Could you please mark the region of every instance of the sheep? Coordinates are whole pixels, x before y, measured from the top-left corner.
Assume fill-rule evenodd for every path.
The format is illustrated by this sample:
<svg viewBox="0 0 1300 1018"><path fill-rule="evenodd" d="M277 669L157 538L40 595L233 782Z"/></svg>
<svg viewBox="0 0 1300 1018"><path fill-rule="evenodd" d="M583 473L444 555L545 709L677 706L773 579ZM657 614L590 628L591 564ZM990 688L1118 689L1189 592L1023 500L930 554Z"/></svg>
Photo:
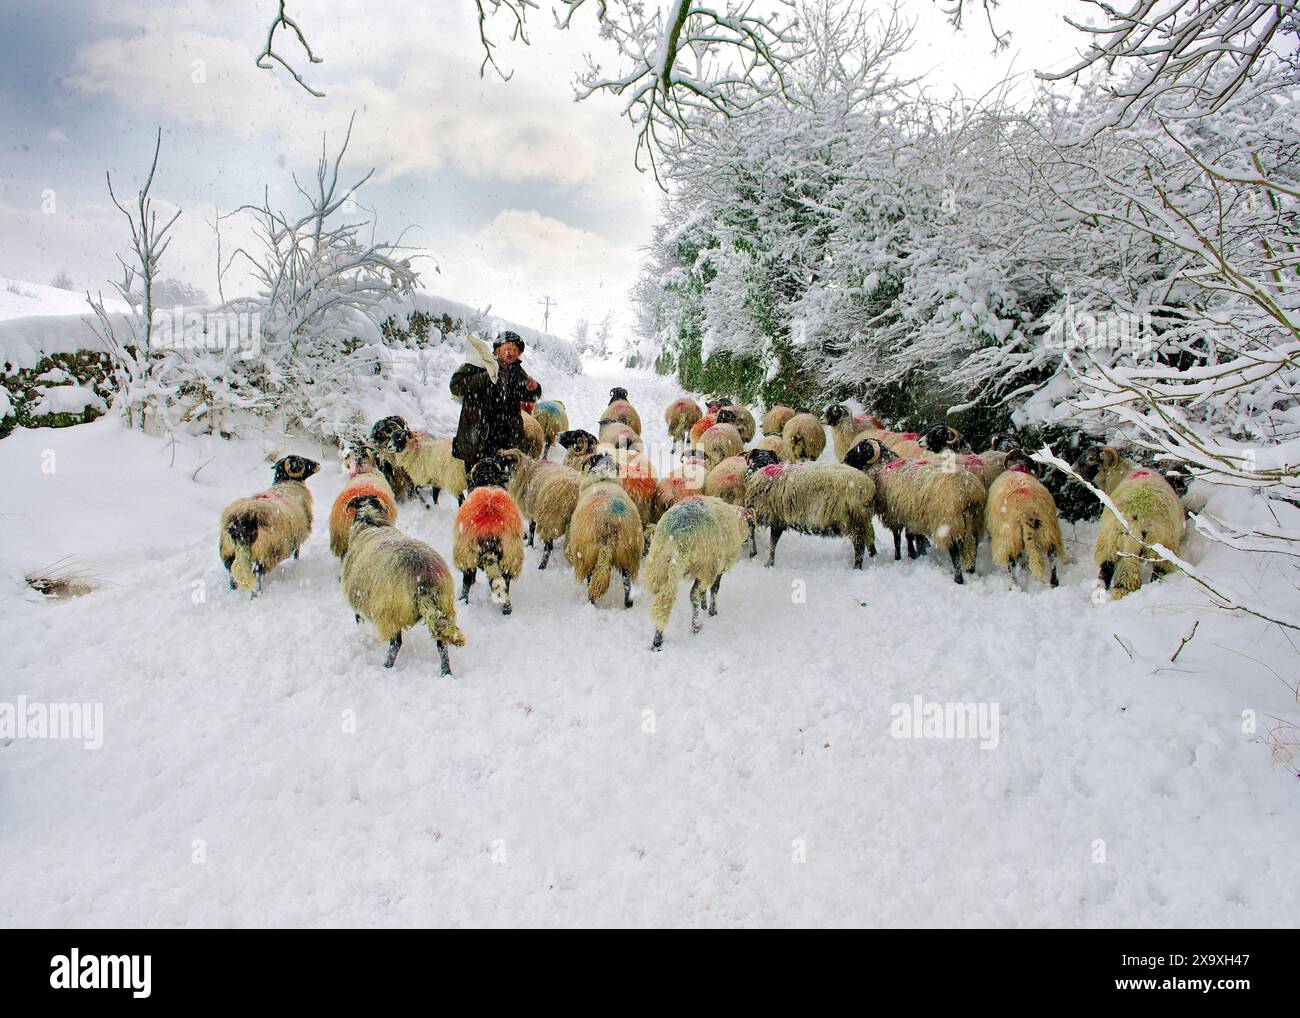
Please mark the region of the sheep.
<svg viewBox="0 0 1300 1018"><path fill-rule="evenodd" d="M845 455L863 434L871 430L884 431L878 419L864 415L854 415L845 405L836 403L829 405L824 412L824 420L831 430L834 452L837 460L843 462ZM881 437L877 434L872 437Z"/></svg>
<svg viewBox="0 0 1300 1018"><path fill-rule="evenodd" d="M599 422L601 426L610 421L617 421L627 425L640 436L642 430L640 416L627 400L627 389L620 387L614 387L610 393L610 402L603 412Z"/></svg>
<svg viewBox="0 0 1300 1018"><path fill-rule="evenodd" d="M388 523L395 523L397 516L397 507L394 493L378 466L373 449L361 443L355 443L350 448L348 457L352 462L349 472L349 478L333 504L329 519L330 550L340 560L347 550L348 539L354 518L353 513L347 509L348 502L359 495L368 494L375 496L388 511Z"/></svg>
<svg viewBox="0 0 1300 1018"><path fill-rule="evenodd" d="M1094 553L1100 580L1115 600L1141 588L1141 560L1151 560L1153 581L1175 570L1175 564L1161 558L1149 546L1159 543L1177 555L1185 532L1185 509L1173 488L1163 476L1122 456L1111 446L1093 447L1085 451L1075 466L1081 475L1110 498L1136 536L1130 535L1109 508L1103 510Z"/></svg>
<svg viewBox="0 0 1300 1018"><path fill-rule="evenodd" d="M579 501L574 511L564 546L565 556L574 569L576 578L587 585L588 599L595 605L608 589L611 570L618 569L623 577L624 608L632 608L631 587L639 572L643 541L642 526L638 510L619 482L613 459L606 453L597 453L585 460Z"/></svg>
<svg viewBox="0 0 1300 1018"><path fill-rule="evenodd" d="M848 465L864 470L871 476L876 488L876 510L886 528L890 530L894 539L895 561L901 559L901 540L907 525L904 508L908 504L913 472L926 462L897 457L880 439L862 437L846 453L844 462ZM924 548L924 537L907 533L908 558L915 558Z"/></svg>
<svg viewBox="0 0 1300 1018"><path fill-rule="evenodd" d="M773 567L777 542L785 530L830 537L848 536L854 545L854 569L862 569L864 549L873 557L876 553L872 518L876 486L863 470L841 464L779 463L772 451L752 449L746 456L748 467L744 506L753 511L753 524L770 527L770 547L767 567ZM757 554L756 540L751 537L751 557Z"/></svg>
<svg viewBox="0 0 1300 1018"><path fill-rule="evenodd" d="M780 437L786 422L795 415L796 411L790 407L778 404L767 411L761 422L761 431L763 436L770 436Z"/></svg>
<svg viewBox="0 0 1300 1018"><path fill-rule="evenodd" d="M523 436L520 446L521 450L535 458L540 458L547 446L544 430L542 426L530 412L520 410L523 427Z"/></svg>
<svg viewBox="0 0 1300 1018"><path fill-rule="evenodd" d="M818 459L824 450L826 441L824 429L819 419L810 413L799 413L787 421L782 432L782 437L789 459L793 461Z"/></svg>
<svg viewBox="0 0 1300 1018"><path fill-rule="evenodd" d="M639 451L644 450L639 434L628 425L618 421L606 421L601 424L598 440L600 444L617 448L632 449Z"/></svg>
<svg viewBox="0 0 1300 1018"><path fill-rule="evenodd" d="M692 610L691 633L698 634L701 628L699 613L708 597L708 616L717 616L717 596L723 574L738 561L747 535L748 510L709 496L690 496L678 502L661 519L652 538L646 564L646 587L652 595L651 618L655 628L651 649L657 651L662 648L663 634L671 613L681 579L689 574L693 579L690 596Z"/></svg>
<svg viewBox="0 0 1300 1018"><path fill-rule="evenodd" d="M581 476L574 468L549 461L534 461L515 450L506 450L497 455L509 473L509 488L523 516L529 520L529 543L533 545L535 537L543 542L543 554L538 567L542 571L547 568L555 540L566 535L579 495Z"/></svg>
<svg viewBox="0 0 1300 1018"><path fill-rule="evenodd" d="M790 459L786 446L779 434L777 435L766 435L762 437L755 443L754 448L768 450L774 453L779 460L786 461Z"/></svg>
<svg viewBox="0 0 1300 1018"><path fill-rule="evenodd" d="M384 668L391 668L401 647L403 630L424 622L438 645L442 676L451 675L447 644L463 646L466 638L456 624L454 581L448 564L433 548L400 532L387 521L385 509L376 497L364 494L351 500L347 509L355 516L339 583L359 625L363 617L371 622L380 640L389 643Z"/></svg>
<svg viewBox="0 0 1300 1018"><path fill-rule="evenodd" d="M649 460L638 452L624 449L615 449L613 455L622 486L637 507L644 528L650 528L659 517L657 497L658 489L652 466Z"/></svg>
<svg viewBox="0 0 1300 1018"><path fill-rule="evenodd" d="M697 403L685 396L674 401L666 410L664 415L668 432L672 440L670 452L675 452L679 441L684 444L691 428L703 415Z"/></svg>
<svg viewBox="0 0 1300 1018"><path fill-rule="evenodd" d="M501 605L502 615L511 615L510 584L522 571L524 554L520 511L505 486L509 475L505 464L495 457L488 457L476 464L472 471L473 486L458 511L453 530L453 564L462 574L461 600L468 605L470 591L479 568L483 570L489 581L492 600Z"/></svg>
<svg viewBox="0 0 1300 1018"><path fill-rule="evenodd" d="M739 432L730 416L730 410L722 410L718 422L708 429L700 439L699 445L707 460L710 468L714 467L724 459L742 453L744 445Z"/></svg>
<svg viewBox="0 0 1300 1018"><path fill-rule="evenodd" d="M396 464L408 473L418 495L420 486L431 486L432 498L436 506L441 489L446 489L456 496L458 504L463 503L467 483L465 462L452 455L452 438L435 439L429 434L400 427L391 433L387 443Z"/></svg>
<svg viewBox="0 0 1300 1018"><path fill-rule="evenodd" d="M740 434L743 443L747 443L753 440L757 427L754 417L747 407L739 404L730 403L722 409L730 412L733 416L735 425ZM719 421L723 420L719 412Z"/></svg>
<svg viewBox="0 0 1300 1018"><path fill-rule="evenodd" d="M542 428L544 439L544 447L541 455L543 459L549 456L550 449L560 433L569 430L569 423L564 402L557 400L549 400L536 403L531 414Z"/></svg>
<svg viewBox="0 0 1300 1018"><path fill-rule="evenodd" d="M564 465L576 469L580 468L582 462L595 451L598 441L597 437L589 432L579 429L563 432L556 441L567 451L563 461Z"/></svg>
<svg viewBox="0 0 1300 1018"><path fill-rule="evenodd" d="M708 470L707 459L702 456L692 455L690 449L681 464L674 472L660 480L657 485L656 506L657 513L661 518L664 512L683 498L701 492Z"/></svg>
<svg viewBox="0 0 1300 1018"><path fill-rule="evenodd" d="M316 461L292 455L278 460L273 466L273 484L269 489L252 496L238 499L227 506L220 517L219 556L227 571L231 590L238 588L251 591L254 598L261 593L262 575L289 557L298 558L300 547L309 535L312 523L312 497L304 482L320 468Z"/></svg>
<svg viewBox="0 0 1300 1018"><path fill-rule="evenodd" d="M717 422L717 415L716 411L708 411L701 418L692 425L689 432L690 438L692 444L698 444L704 433Z"/></svg>
<svg viewBox="0 0 1300 1018"><path fill-rule="evenodd" d="M991 537L993 564L1007 569L1009 582L1013 576L1016 562L1023 557L1029 569L1038 580L1058 586L1056 559L1064 550L1055 503L1050 493L1034 474L1035 463L1022 449L1004 453L1007 469L995 479L988 490L985 515L986 527Z"/></svg>
<svg viewBox="0 0 1300 1018"><path fill-rule="evenodd" d="M899 555L899 532L904 528L908 531L909 557L915 557L913 540L919 536L949 554L956 584L964 584L963 568L973 573L979 537L984 528L985 488L976 476L962 466L950 452L931 460L886 462L882 444L868 439L846 453L848 465L867 470L874 477L882 480L878 502L882 517L894 533L896 559ZM896 475L885 479L890 472Z"/></svg>
<svg viewBox="0 0 1300 1018"><path fill-rule="evenodd" d="M409 475L395 463L391 452L388 448L388 441L394 431L407 428L405 420L401 416L393 415L381 419L373 425L370 434L370 440L380 468L392 490L396 501L401 502L406 500L414 490Z"/></svg>
<svg viewBox="0 0 1300 1018"><path fill-rule="evenodd" d="M734 505L743 505L746 483L748 465L744 456L739 454L724 459L711 469L705 478L703 486L703 495L712 496Z"/></svg>

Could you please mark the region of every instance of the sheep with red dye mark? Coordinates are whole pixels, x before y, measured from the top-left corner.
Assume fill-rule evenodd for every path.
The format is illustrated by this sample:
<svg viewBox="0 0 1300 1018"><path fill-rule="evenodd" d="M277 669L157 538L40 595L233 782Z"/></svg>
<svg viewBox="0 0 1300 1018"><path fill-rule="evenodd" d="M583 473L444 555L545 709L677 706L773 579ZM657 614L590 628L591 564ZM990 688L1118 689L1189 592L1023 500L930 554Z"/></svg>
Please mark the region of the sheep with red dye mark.
<svg viewBox="0 0 1300 1018"><path fill-rule="evenodd" d="M798 413L787 421L783 429L782 438L790 461L817 460L825 449L826 440L825 431L821 422L816 416L810 413Z"/></svg>
<svg viewBox="0 0 1300 1018"><path fill-rule="evenodd" d="M693 579L690 595L692 610L692 632L698 634L701 628L699 614L705 607L707 591L709 617L717 615L717 597L723 574L738 561L752 514L748 510L709 496L689 496L676 503L660 520L650 544L646 565L646 588L653 596L651 616L655 629L651 650L660 650L664 632L672 610L680 581L688 575Z"/></svg>
<svg viewBox="0 0 1300 1018"><path fill-rule="evenodd" d="M1119 599L1140 588L1142 583L1141 565L1144 560L1152 563L1152 581L1177 569L1174 564L1162 558L1148 547L1159 543L1177 555L1185 532L1185 508L1171 485L1161 474L1121 456L1118 450L1110 446L1094 447L1084 452L1075 466L1080 474L1108 496L1136 535L1132 537L1109 508L1103 510L1094 553L1100 580L1110 592L1112 599Z"/></svg>
<svg viewBox="0 0 1300 1018"><path fill-rule="evenodd" d="M602 413L599 423L602 427L606 422L615 421L628 425L639 436L642 430L640 416L628 401L628 394L626 388L616 387L611 390L609 404Z"/></svg>
<svg viewBox="0 0 1300 1018"><path fill-rule="evenodd" d="M873 516L875 497L875 483L860 469L840 464L780 463L769 450L751 450L746 456L749 468L744 505L753 512L755 525L770 527L770 548L767 566L774 566L775 548L780 537L787 529L818 536L850 538L854 550L853 568L862 568L864 550L875 556ZM751 540L751 557L757 554L756 540Z"/></svg>
<svg viewBox="0 0 1300 1018"><path fill-rule="evenodd" d="M692 427L703 415L697 403L685 396L672 402L665 412L665 420L672 442L670 451L675 453L678 443L685 443Z"/></svg>
<svg viewBox="0 0 1300 1018"><path fill-rule="evenodd" d="M669 508L685 497L701 493L708 471L707 459L701 455L693 454L693 450L688 449L687 454L680 465L670 474L659 481L657 485L656 506L660 517Z"/></svg>
<svg viewBox="0 0 1300 1018"><path fill-rule="evenodd" d="M608 591L611 571L618 569L623 579L625 609L632 607L631 586L639 574L643 543L642 525L637 507L621 485L613 458L606 453L595 453L584 461L581 493L571 521L564 548L566 557L574 569L576 578L587 585L588 599L594 604Z"/></svg>
<svg viewBox="0 0 1300 1018"><path fill-rule="evenodd" d="M605 445L613 448L643 450L643 444L638 433L628 425L618 421L608 421L601 424L598 440L599 444Z"/></svg>
<svg viewBox="0 0 1300 1018"><path fill-rule="evenodd" d="M1013 579L1016 562L1024 559L1036 579L1058 586L1056 562L1063 550L1063 546L1055 502L1051 494L1035 475L1035 462L1021 449L1004 454L1006 470L995 478L988 490L985 518L992 545L992 557L995 565L1007 569L1009 581Z"/></svg>
<svg viewBox="0 0 1300 1018"><path fill-rule="evenodd" d="M254 597L261 593L262 575L290 556L297 558L301 546L309 535L312 523L312 497L304 482L320 468L318 462L291 454L274 463L272 487L267 490L231 503L221 514L219 536L219 556L229 575L230 589L248 589Z"/></svg>
<svg viewBox="0 0 1300 1018"><path fill-rule="evenodd" d="M483 570L489 581L492 600L501 605L503 615L511 615L510 584L521 573L524 559L522 518L513 498L505 488L508 477L507 468L493 456L477 463L471 472L473 485L458 512L454 525L453 564L462 574L461 600L468 604L470 591L479 569Z"/></svg>
<svg viewBox="0 0 1300 1018"><path fill-rule="evenodd" d="M422 542L404 535L388 522L385 507L373 496L365 495L354 498L348 510L355 515L347 550L343 558L340 586L359 624L362 618L371 621L379 638L389 644L384 667L392 667L401 648L403 631L422 623L427 625L438 647L442 675L451 675L447 644L463 646L466 638L456 624L454 580L449 565L434 549Z"/></svg>
<svg viewBox="0 0 1300 1018"><path fill-rule="evenodd" d="M703 495L712 496L734 505L743 505L748 471L748 463L743 455L737 454L723 460L710 470L704 480Z"/></svg>
<svg viewBox="0 0 1300 1018"><path fill-rule="evenodd" d="M981 481L961 465L950 451L930 460L916 461L898 468L879 453L880 444L864 450L865 442L849 450L845 463L867 470L875 479L892 470L897 475L885 483L890 485L877 500L888 525L894 530L897 557L899 527L906 528L909 540L909 556L913 556L913 538L920 536L950 555L956 583L965 583L961 570L974 571L979 536L983 532L986 491Z"/></svg>
<svg viewBox="0 0 1300 1018"><path fill-rule="evenodd" d="M355 443L350 448L345 462L348 466L349 478L333 504L329 518L330 550L339 559L345 554L354 515L348 507L349 501L360 495L374 495L388 511L388 522L395 523L397 516L397 503L391 487L379 467L373 449L361 443Z"/></svg>

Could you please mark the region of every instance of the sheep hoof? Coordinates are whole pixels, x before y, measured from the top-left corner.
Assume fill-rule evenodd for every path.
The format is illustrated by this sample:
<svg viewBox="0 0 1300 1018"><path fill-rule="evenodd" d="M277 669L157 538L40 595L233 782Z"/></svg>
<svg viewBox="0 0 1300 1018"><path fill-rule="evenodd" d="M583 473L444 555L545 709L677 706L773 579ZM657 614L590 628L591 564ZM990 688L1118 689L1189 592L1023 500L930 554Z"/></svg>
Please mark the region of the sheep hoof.
<svg viewBox="0 0 1300 1018"><path fill-rule="evenodd" d="M440 676L450 677L452 675L447 647L446 643L442 641L437 641L440 659Z"/></svg>
<svg viewBox="0 0 1300 1018"><path fill-rule="evenodd" d="M652 642L650 649L653 651L657 651L661 650L662 646L663 635L662 631L656 630Z"/></svg>
<svg viewBox="0 0 1300 1018"><path fill-rule="evenodd" d="M960 585L964 585L964 578L960 570L959 570L954 573L954 582Z"/></svg>
<svg viewBox="0 0 1300 1018"><path fill-rule="evenodd" d="M299 559L299 547L294 547L292 557L295 561Z"/></svg>
<svg viewBox="0 0 1300 1018"><path fill-rule="evenodd" d="M229 579L229 589L233 590L237 589L237 584L232 575Z"/></svg>
<svg viewBox="0 0 1300 1018"><path fill-rule="evenodd" d="M502 612L501 612L503 616L508 616L512 614L512 608L511 604L507 603L502 606Z"/></svg>
<svg viewBox="0 0 1300 1018"><path fill-rule="evenodd" d="M359 625L362 622L360 614L354 614L355 624Z"/></svg>

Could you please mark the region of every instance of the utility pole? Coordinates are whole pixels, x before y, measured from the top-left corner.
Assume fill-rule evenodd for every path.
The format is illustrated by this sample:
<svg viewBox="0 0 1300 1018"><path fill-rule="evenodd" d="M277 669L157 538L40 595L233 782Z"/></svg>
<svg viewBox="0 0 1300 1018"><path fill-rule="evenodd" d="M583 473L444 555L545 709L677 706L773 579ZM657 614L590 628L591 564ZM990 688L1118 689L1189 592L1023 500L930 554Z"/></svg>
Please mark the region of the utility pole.
<svg viewBox="0 0 1300 1018"><path fill-rule="evenodd" d="M557 306L556 302L552 301L548 294L544 300L537 303L545 305L544 316L543 334L548 332L549 318L549 312L552 306Z"/></svg>

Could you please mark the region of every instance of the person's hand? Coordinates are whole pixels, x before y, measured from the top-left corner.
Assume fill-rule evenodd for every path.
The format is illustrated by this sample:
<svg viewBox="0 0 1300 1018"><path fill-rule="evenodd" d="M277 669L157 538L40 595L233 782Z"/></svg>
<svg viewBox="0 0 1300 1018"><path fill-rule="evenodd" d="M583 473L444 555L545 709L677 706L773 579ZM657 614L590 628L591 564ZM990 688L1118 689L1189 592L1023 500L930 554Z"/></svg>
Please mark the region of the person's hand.
<svg viewBox="0 0 1300 1018"><path fill-rule="evenodd" d="M534 379L530 378L525 381L525 388L530 391L536 391L539 387L538 383Z"/></svg>

